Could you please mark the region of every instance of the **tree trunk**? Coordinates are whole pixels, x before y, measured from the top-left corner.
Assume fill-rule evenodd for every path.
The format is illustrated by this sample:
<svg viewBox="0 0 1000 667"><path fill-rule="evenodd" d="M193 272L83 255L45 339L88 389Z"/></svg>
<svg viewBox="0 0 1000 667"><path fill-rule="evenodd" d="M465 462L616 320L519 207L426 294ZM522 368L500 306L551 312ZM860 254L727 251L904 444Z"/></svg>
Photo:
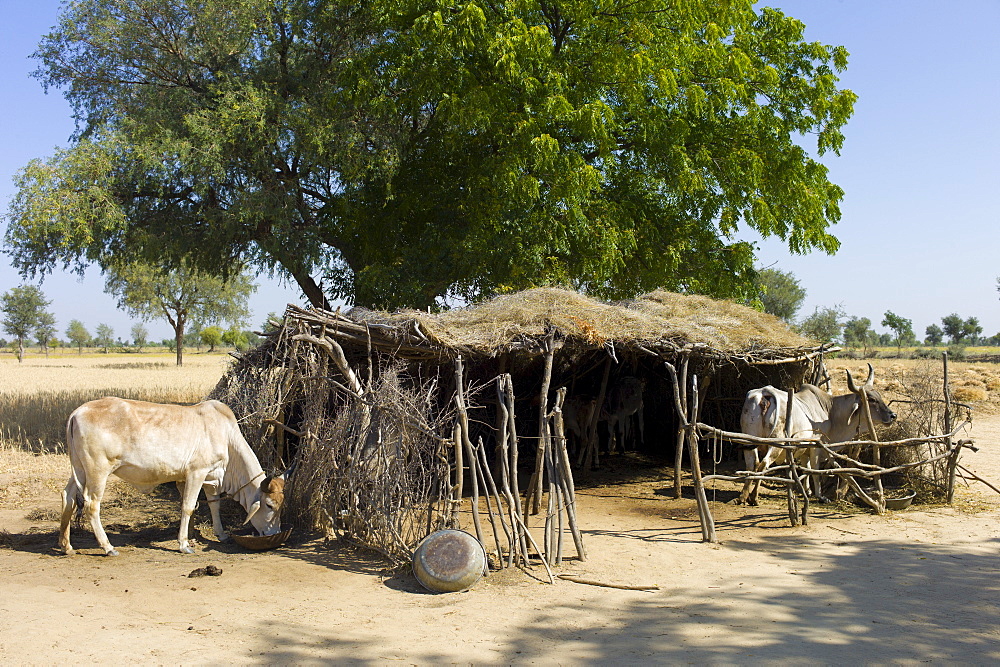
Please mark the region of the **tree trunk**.
<svg viewBox="0 0 1000 667"><path fill-rule="evenodd" d="M176 362L176 366L182 366L183 356L183 350L184 324L183 320L178 319L174 328L175 332L175 340Z"/></svg>
<svg viewBox="0 0 1000 667"><path fill-rule="evenodd" d="M18 340L18 360L21 364L23 361L24 350L23 339L19 337Z"/></svg>
<svg viewBox="0 0 1000 667"><path fill-rule="evenodd" d="M330 304L321 288L306 271L291 271L293 277L305 296L313 307L319 308L325 310L332 310Z"/></svg>

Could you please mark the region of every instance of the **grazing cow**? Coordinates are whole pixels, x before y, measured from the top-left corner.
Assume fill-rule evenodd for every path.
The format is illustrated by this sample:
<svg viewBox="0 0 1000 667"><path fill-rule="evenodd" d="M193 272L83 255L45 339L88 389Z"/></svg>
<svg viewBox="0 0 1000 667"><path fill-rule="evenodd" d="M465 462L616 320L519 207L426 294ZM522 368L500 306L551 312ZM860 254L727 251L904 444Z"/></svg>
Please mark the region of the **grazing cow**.
<svg viewBox="0 0 1000 667"><path fill-rule="evenodd" d="M119 555L108 540L100 519L100 506L108 476L112 473L146 494L163 482L175 482L181 494L179 548L182 553L194 553L188 543L189 521L196 507L199 491L203 489L209 501L215 534L221 542L229 538L223 529L218 504L222 494L227 494L239 502L249 512L245 523L251 523L261 535L275 534L280 528L280 512L283 501L284 476L266 477L257 458L243 437L233 413L225 404L212 400L189 406L161 404L107 397L86 403L72 412L67 423L67 445L73 471L63 493L59 546L68 556L74 553L70 540L70 522L75 509L80 506L106 556Z"/></svg>
<svg viewBox="0 0 1000 667"><path fill-rule="evenodd" d="M795 393L791 418L790 438L820 437L825 443L838 443L853 440L862 428L860 392L848 370L847 377L850 394L833 397L814 385L805 384ZM741 416L741 432L757 437L783 437L785 433L785 418L788 392L767 386L747 393ZM759 472L771 466L785 463L786 449L761 446L744 450L747 469ZM887 425L896 419L896 415L885 403L878 391L874 389L874 369L869 363L869 375L864 385L873 422ZM738 502L756 505L760 481L746 481ZM811 447L808 451L810 468L817 469L820 458L820 450ZM821 491L818 477L812 481L812 491L820 502L827 502ZM763 461L758 461L760 453L764 454Z"/></svg>
<svg viewBox="0 0 1000 667"><path fill-rule="evenodd" d="M641 379L631 376L624 376L609 390L601 416L601 420L607 420L609 436L608 447L609 452L614 452L616 448L617 434L621 431L621 449L625 450L625 442L630 430L629 418L633 415L638 417L639 442L643 442L644 436L643 409L643 392L645 388L645 379Z"/></svg>

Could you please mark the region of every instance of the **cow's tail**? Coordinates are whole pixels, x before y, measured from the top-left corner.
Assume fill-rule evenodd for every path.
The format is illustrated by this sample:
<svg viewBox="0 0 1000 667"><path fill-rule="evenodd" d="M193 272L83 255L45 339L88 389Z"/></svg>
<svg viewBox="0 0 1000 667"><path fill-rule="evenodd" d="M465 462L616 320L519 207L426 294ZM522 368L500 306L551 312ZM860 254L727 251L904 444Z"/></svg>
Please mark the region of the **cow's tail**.
<svg viewBox="0 0 1000 667"><path fill-rule="evenodd" d="M79 427L75 413L68 418L66 429L66 444L71 463L71 477L64 492L63 500L64 512L67 505L71 503L75 503L76 517L78 522L82 517L84 503L83 492L85 477L82 481L79 476L86 475L80 464L76 441L79 437Z"/></svg>

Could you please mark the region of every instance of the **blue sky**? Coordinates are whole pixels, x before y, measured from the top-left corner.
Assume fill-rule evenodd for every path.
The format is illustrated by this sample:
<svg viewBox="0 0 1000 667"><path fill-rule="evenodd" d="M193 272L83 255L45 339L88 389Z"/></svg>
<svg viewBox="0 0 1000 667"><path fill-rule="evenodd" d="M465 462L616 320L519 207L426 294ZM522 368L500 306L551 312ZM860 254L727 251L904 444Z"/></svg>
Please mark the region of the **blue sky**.
<svg viewBox="0 0 1000 667"><path fill-rule="evenodd" d="M926 326L951 313L978 317L988 336L1000 332L1000 294L996 289L1000 228L996 200L1000 182L1000 122L1000 62L994 32L1000 21L1000 3L995 0L961 0L952 4L922 0L774 0L768 3L805 22L807 39L845 46L852 55L841 84L860 95L841 156L823 156L833 180L845 189L842 221L832 229L843 245L836 255L791 256L779 240L759 240L761 265L793 272L808 293L800 316L820 307L840 305L850 315L869 317L877 328L886 310L911 319L920 338ZM29 58L42 34L57 22L58 0L0 0L5 19L0 26L0 128L0 204L4 212L13 193L12 176L32 158L49 156L56 146L65 146L74 128L69 109L58 90L47 95L30 75L36 64ZM70 319L81 319L92 331L98 323L107 323L126 339L132 322L103 291L103 278L94 270L81 282L75 276L55 274L42 283L63 333ZM299 302L298 291L260 276L260 289L252 300L254 326L289 301ZM20 279L0 256L0 292L20 283ZM146 324L156 340L171 335L167 323L159 321Z"/></svg>

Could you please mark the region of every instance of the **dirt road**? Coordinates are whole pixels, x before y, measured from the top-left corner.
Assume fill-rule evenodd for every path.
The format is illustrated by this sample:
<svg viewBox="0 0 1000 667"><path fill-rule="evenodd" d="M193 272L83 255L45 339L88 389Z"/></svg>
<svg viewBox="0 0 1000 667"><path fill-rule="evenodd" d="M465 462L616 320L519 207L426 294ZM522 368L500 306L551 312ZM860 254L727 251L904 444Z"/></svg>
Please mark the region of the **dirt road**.
<svg viewBox="0 0 1000 667"><path fill-rule="evenodd" d="M348 548L326 548L321 540L296 543L270 553L245 553L235 546L202 539L195 556L176 552L175 530L121 524L125 506L106 508L105 523L122 556L104 558L88 530L73 532L78 555L69 559L54 552L56 491L64 482L68 464L38 459L29 484L22 469L0 474L0 563L3 581L0 609L0 658L5 663L304 663L469 662L614 663L733 662L832 663L950 661L981 663L1000 661L1000 584L997 577L1000 497L980 485L960 489L958 506L912 509L883 516L816 510L808 527L788 528L778 497L756 509L714 503L721 545L701 544L693 500L671 500L667 480L585 488L580 491L580 517L591 558L586 563L571 562L561 570L609 583L659 584L659 591L645 592L602 588L564 581L550 585L516 571L492 575L467 594L431 595L422 591L408 572L383 573L379 564ZM1000 417L978 419L973 432L981 452L965 456L965 464L994 481L1000 481ZM220 577L188 578L190 571L211 564L223 568Z"/></svg>

